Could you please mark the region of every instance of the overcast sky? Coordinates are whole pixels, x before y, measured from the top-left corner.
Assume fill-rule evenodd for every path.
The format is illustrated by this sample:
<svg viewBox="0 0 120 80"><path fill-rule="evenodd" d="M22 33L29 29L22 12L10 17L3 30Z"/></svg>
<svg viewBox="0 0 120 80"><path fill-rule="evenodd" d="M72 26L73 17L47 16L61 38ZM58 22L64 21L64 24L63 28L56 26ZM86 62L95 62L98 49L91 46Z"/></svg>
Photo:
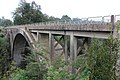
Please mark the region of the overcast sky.
<svg viewBox="0 0 120 80"><path fill-rule="evenodd" d="M36 3L40 5L41 5L42 11L44 13L48 14L49 16L53 16L61 18L62 15L67 15L71 17L72 18L77 18L75 17L82 18L87 17L102 16L116 14L120 14L120 0L34 0ZM0 0L0 19L3 15L5 18L12 19L12 15L11 12L13 12L18 5L20 1L21 0ZM33 0L25 0L28 2L32 2Z"/></svg>

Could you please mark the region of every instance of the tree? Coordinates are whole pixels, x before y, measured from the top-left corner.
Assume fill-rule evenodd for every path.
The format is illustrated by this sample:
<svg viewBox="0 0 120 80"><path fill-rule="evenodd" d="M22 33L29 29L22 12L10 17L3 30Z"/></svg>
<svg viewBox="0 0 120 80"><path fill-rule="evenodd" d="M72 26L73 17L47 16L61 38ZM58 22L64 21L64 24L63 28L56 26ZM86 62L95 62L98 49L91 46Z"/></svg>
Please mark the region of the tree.
<svg viewBox="0 0 120 80"><path fill-rule="evenodd" d="M5 19L4 16L1 20L0 18L0 26L6 27L9 26L13 25L12 21L8 19Z"/></svg>
<svg viewBox="0 0 120 80"><path fill-rule="evenodd" d="M2 29L0 29L0 80L4 80L1 78L7 73L9 66L10 56L9 58L10 53L9 55L10 50L8 49L10 49L8 41L6 37L5 36L5 31Z"/></svg>
<svg viewBox="0 0 120 80"><path fill-rule="evenodd" d="M17 9L13 12L13 17L14 23L15 25L28 24L34 23L43 22L47 20L48 20L47 16L45 15L41 12L41 8L39 4L38 6L34 1L32 3L28 3L25 1L21 1L18 7L19 8L15 8Z"/></svg>
<svg viewBox="0 0 120 80"><path fill-rule="evenodd" d="M53 21L60 20L60 19L53 16L50 16L49 19L49 21Z"/></svg>
<svg viewBox="0 0 120 80"><path fill-rule="evenodd" d="M47 57L46 56L48 53L48 51L46 51L46 48L42 46L42 44L37 43L35 44L36 48L32 49L31 48L31 52L27 54L24 58L24 59L27 63L26 68L24 69L16 68L18 69L14 70L10 76L10 80L47 80L47 73L48 69L47 71L48 64L49 62Z"/></svg>
<svg viewBox="0 0 120 80"><path fill-rule="evenodd" d="M63 15L61 19L61 20L65 20L68 21L72 19L67 15Z"/></svg>
<svg viewBox="0 0 120 80"><path fill-rule="evenodd" d="M81 21L81 19L77 18L73 18L73 21Z"/></svg>

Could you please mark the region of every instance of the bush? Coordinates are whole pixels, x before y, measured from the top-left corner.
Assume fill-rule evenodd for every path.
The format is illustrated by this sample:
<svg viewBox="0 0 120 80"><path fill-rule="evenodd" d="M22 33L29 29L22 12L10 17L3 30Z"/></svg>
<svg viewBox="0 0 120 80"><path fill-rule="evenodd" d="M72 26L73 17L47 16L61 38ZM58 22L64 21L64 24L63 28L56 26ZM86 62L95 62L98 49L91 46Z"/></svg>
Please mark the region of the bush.
<svg viewBox="0 0 120 80"><path fill-rule="evenodd" d="M115 72L115 68L117 57L118 59L117 53L119 49L120 43L120 41L116 38L112 39L114 38L110 38L110 39L103 41L98 40L94 40L94 43L93 41L88 51L88 55L87 62L88 65L87 66L91 73L90 78L90 80L116 80Z"/></svg>
<svg viewBox="0 0 120 80"><path fill-rule="evenodd" d="M78 55L75 61L66 63L63 58L63 57L56 58L56 60L55 60L51 63L46 56L48 52L46 50L41 44L36 46L36 49L32 49L30 54L27 55L25 59L27 61L27 65L25 69L26 70L23 70L19 69L15 71L16 72L12 74L12 76L11 80L116 80L115 72L116 68L115 70L116 61L118 58L117 54L119 49L120 43L120 41L116 38L110 38L107 40L100 40L96 39L92 40L92 41L87 52L86 53L79 56ZM69 73L70 67L71 66L72 66L76 69L76 73L74 74Z"/></svg>
<svg viewBox="0 0 120 80"><path fill-rule="evenodd" d="M5 35L5 33L4 29L0 29L0 77L2 80L3 77L7 77L4 75L6 75L10 65L9 61L10 63L10 55L9 57L10 53L9 54L10 50L9 51L10 48L8 40Z"/></svg>

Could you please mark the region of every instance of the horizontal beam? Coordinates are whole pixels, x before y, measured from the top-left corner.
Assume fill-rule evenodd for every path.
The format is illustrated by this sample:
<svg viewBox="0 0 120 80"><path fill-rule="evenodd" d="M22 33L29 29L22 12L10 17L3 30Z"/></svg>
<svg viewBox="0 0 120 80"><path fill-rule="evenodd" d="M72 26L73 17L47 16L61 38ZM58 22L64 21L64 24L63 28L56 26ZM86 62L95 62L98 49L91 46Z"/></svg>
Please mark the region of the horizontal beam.
<svg viewBox="0 0 120 80"><path fill-rule="evenodd" d="M53 33L51 34L56 35L70 35L71 32L75 33L73 34L74 36L83 37L97 38L101 38L106 39L110 36L110 32L101 31L97 32L95 31L91 32L85 31L49 31L35 30L31 30L31 32L37 32L45 34Z"/></svg>

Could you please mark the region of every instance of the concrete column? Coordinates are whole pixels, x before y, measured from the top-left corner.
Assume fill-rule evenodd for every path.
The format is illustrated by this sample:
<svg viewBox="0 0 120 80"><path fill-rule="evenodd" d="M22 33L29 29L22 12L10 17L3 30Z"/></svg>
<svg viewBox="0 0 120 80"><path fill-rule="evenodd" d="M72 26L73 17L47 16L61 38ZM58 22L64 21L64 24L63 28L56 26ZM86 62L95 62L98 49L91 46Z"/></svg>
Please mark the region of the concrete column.
<svg viewBox="0 0 120 80"><path fill-rule="evenodd" d="M77 37L74 37L74 59L76 59L78 51L77 48Z"/></svg>
<svg viewBox="0 0 120 80"><path fill-rule="evenodd" d="M115 25L115 16L113 15L111 15L111 19L112 29L112 34L113 38L115 38L119 36L118 34L117 36L118 32L118 31Z"/></svg>
<svg viewBox="0 0 120 80"><path fill-rule="evenodd" d="M41 38L41 35L38 31L37 33L37 37L36 41L38 42Z"/></svg>
<svg viewBox="0 0 120 80"><path fill-rule="evenodd" d="M68 52L67 39L68 39L67 35L64 35L64 51L65 61L68 62Z"/></svg>
<svg viewBox="0 0 120 80"><path fill-rule="evenodd" d="M10 39L11 51L11 59L13 59L13 45L14 43L12 30L10 30L9 36L10 34Z"/></svg>
<svg viewBox="0 0 120 80"><path fill-rule="evenodd" d="M72 63L75 59L75 56L77 56L77 52L76 54L77 50L77 38L72 34L74 33L71 33L70 38L70 59ZM75 73L75 69L72 65L71 68L71 73Z"/></svg>
<svg viewBox="0 0 120 80"><path fill-rule="evenodd" d="M54 37L50 32L49 35L49 47L50 59L52 62L54 59Z"/></svg>

